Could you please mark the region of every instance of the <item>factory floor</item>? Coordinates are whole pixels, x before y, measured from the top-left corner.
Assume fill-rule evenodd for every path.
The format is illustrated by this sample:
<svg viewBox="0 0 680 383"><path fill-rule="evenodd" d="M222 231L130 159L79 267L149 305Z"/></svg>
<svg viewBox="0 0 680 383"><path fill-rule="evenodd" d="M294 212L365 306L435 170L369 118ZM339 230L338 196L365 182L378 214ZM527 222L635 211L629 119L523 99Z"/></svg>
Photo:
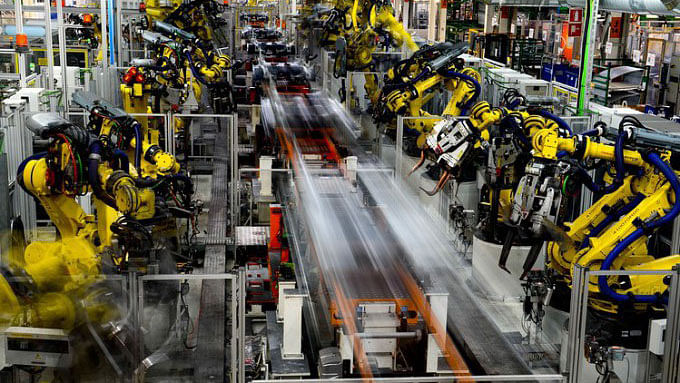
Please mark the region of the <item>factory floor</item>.
<svg viewBox="0 0 680 383"><path fill-rule="evenodd" d="M559 369L559 336L564 317L548 308L543 331L537 334L535 328L528 329L522 326L523 309L522 304L518 299L498 299L490 296L483 291L473 277L472 272L471 254L466 254L464 267L461 271L470 288L508 341L524 355L533 372L538 374L553 373ZM145 342L150 349L156 349L160 352L167 352L168 339L163 337L155 337L154 333L167 334L168 327L167 312L153 308L145 308L143 327L156 330L146 334ZM191 351L183 350L187 357L183 360L176 360L171 365L161 366L146 377L146 381L155 382L175 382L190 381L178 374L182 367L190 368L193 359ZM195 184L196 198L203 201L205 208L198 220L198 226L203 236L207 226L207 208L211 199L212 177L208 175L195 175L191 177ZM202 281L194 280L189 282L189 290L185 298L192 327L195 329L198 316ZM55 236L54 228L50 226L43 226L32 236L36 240L53 240ZM430 181L417 174L407 182L415 190L424 183L429 185ZM394 164L394 150L383 147L382 156L387 163ZM416 158L405 156L403 169L410 169ZM193 346L195 333L190 332L186 341L187 350ZM435 206L430 206L427 210L432 214L437 214ZM233 267L233 259L227 263L227 271ZM551 337L546 334L558 334ZM200 268L194 272L200 273ZM169 378L175 375L181 376Z"/></svg>

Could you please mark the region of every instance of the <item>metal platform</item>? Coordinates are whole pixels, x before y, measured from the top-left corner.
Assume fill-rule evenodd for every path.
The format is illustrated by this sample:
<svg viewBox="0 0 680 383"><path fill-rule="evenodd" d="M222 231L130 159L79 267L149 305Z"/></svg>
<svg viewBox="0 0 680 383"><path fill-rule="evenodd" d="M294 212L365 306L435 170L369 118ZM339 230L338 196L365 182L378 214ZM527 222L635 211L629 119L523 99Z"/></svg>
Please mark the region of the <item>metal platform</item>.
<svg viewBox="0 0 680 383"><path fill-rule="evenodd" d="M224 280L207 280L202 283L200 313L198 321L198 347L195 354L195 366L194 377L196 381L209 382L224 382L226 361L230 360L229 349L226 345L226 317L234 313L227 313L226 296L226 288ZM205 260L203 269L196 272L206 274L226 272L226 260L227 246L224 240L227 236L228 218L228 184L229 176L227 159L227 133L223 130L216 135L214 143L213 179L208 216L208 243L213 243L206 246Z"/></svg>
<svg viewBox="0 0 680 383"><path fill-rule="evenodd" d="M268 240L270 233L270 228L267 226L236 226L236 246L267 246Z"/></svg>
<svg viewBox="0 0 680 383"><path fill-rule="evenodd" d="M305 377L310 376L309 360L305 359L284 359L282 356L281 346L283 339L283 324L277 323L276 316L276 311L266 311L266 324L269 354L271 365L271 374L273 378L286 378Z"/></svg>

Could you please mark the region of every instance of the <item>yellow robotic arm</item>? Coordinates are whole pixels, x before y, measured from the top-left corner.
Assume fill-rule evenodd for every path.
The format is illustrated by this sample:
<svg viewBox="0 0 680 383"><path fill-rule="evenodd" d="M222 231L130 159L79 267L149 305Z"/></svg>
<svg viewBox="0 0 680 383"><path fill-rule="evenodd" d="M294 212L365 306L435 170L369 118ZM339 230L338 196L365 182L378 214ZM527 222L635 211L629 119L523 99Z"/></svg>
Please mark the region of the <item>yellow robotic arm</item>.
<svg viewBox="0 0 680 383"><path fill-rule="evenodd" d="M548 266L557 272L566 282L570 282L574 266L579 265L593 269L668 269L680 261L680 256L652 257L647 248L648 237L660 227L673 220L680 212L677 194L680 190L677 174L670 164L671 148L680 147L676 138L653 132L639 126L635 129L620 128L615 145L601 142L585 134L567 138L559 137L554 130L537 131L531 139L535 159L526 167L526 173L515 194L515 201L509 223L515 225L529 224L531 231L538 235L546 227L554 241L548 243ZM598 277L592 279L590 289L591 296L590 303L596 310L617 314L621 303L629 302L642 311L650 304L661 304L664 300L663 293L667 289L662 276L631 276L627 284L620 284L617 278ZM560 202L546 207L546 202L555 201L547 195L562 187L562 194L568 189L567 183L571 177L578 179L592 190L604 195L572 222L565 223L566 231L545 221L557 221L558 213L546 213L558 208ZM614 162L612 184L608 186L597 185L578 163L586 161L601 160L609 167ZM569 162L559 160L570 156ZM628 169L638 169L628 175ZM632 149L623 147L628 144Z"/></svg>
<svg viewBox="0 0 680 383"><path fill-rule="evenodd" d="M105 147L112 148L116 145L126 152L127 158L134 158L134 166L129 168L129 172L133 177L143 179L150 178L154 179L167 174L177 174L181 167L173 155L162 150L159 145L160 132L156 129L152 129L149 125L144 125L124 111L113 106L94 95L86 92L75 92L73 101L90 112L90 121L89 126ZM137 84L133 84L132 88L127 85L125 89L134 91ZM131 106L135 98L130 98L125 105Z"/></svg>
<svg viewBox="0 0 680 383"><path fill-rule="evenodd" d="M468 68L459 71L456 66L459 65L456 58L468 48L466 44L455 45L448 43L442 43L425 47L410 58L388 71L383 89L380 96L374 104L374 118L379 122L392 122L396 115L400 115L412 117L425 117L430 115L422 109L434 95L434 92L445 88L451 91L452 95L442 114L455 116L465 114L476 99L480 92L479 82L481 78L475 70ZM431 131L435 123L433 119L413 119L406 122L408 127L421 133L417 145L422 148L426 134Z"/></svg>
<svg viewBox="0 0 680 383"><path fill-rule="evenodd" d="M380 6L374 5L371 9L371 24L387 31L393 40L395 46L404 47L404 46L412 52L415 52L419 49L417 45L413 40L411 34L407 32L402 23L401 23L394 17L394 13L391 5L386 5Z"/></svg>
<svg viewBox="0 0 680 383"><path fill-rule="evenodd" d="M212 0L195 0L187 2L179 0L163 1L165 0L150 0L146 5L145 11L148 25L151 26L160 21L195 34L200 40L208 42L213 39L214 32L211 26L211 18L219 17L214 8L216 7ZM205 11L208 6L208 12Z"/></svg>
<svg viewBox="0 0 680 383"><path fill-rule="evenodd" d="M55 241L35 241L27 246L21 259L13 259L0 281L0 301L6 302L8 310L0 319L3 324L70 329L76 324L78 310L73 296L82 296L85 289L100 280L101 261L98 255L105 247L110 246L110 228L101 224L106 220L110 210L139 219L148 219L154 216L154 192L137 188L131 176L119 168L121 158L110 158L104 151L100 143L84 129L77 127L55 114L41 113L28 117L27 125L34 133L51 141L47 152L28 157L20 166L17 181L24 190L37 198L57 228L59 239ZM94 191L96 201L103 201L108 205L98 205L97 216L87 215L76 201L75 197L88 191ZM22 276L25 280L13 281L14 276ZM31 290L32 298L24 294Z"/></svg>
<svg viewBox="0 0 680 383"><path fill-rule="evenodd" d="M326 24L324 33L326 42L335 42L336 53L334 73L337 77L344 77L348 71L372 71L374 64L373 54L377 47L381 36L385 39L384 46L404 47L413 52L419 49L412 37L394 17L392 7L387 3L370 0L356 0L352 2L346 1L338 1ZM365 89L369 99L374 104L379 94L377 80L374 74L365 74Z"/></svg>

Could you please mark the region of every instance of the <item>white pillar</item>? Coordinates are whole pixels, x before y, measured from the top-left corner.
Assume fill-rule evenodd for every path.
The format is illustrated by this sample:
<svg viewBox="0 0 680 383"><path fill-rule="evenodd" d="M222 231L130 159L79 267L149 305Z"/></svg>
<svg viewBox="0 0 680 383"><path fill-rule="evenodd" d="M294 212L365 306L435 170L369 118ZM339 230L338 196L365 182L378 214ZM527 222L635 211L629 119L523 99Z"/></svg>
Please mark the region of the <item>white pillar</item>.
<svg viewBox="0 0 680 383"><path fill-rule="evenodd" d="M409 8L411 1L409 0L405 0L402 4L403 25L407 31L410 27L410 19Z"/></svg>
<svg viewBox="0 0 680 383"><path fill-rule="evenodd" d="M447 335L446 331L447 319L448 293L427 293L426 296L429 303L432 316L432 321L434 321L438 330L441 330L442 333L432 334L428 334L428 338L426 364L426 372L431 373L439 373L438 360L443 354L443 353L438 344L436 337L439 337L441 344L445 344Z"/></svg>
<svg viewBox="0 0 680 383"><path fill-rule="evenodd" d="M349 180L352 185L356 185L357 178L358 158L355 156L350 156L345 158L345 164L346 168L345 171L345 177Z"/></svg>
<svg viewBox="0 0 680 383"><path fill-rule="evenodd" d="M280 281L278 285L278 289L279 293L278 293L277 316L277 321L282 323L285 315L286 290L295 289L295 281Z"/></svg>
<svg viewBox="0 0 680 383"><path fill-rule="evenodd" d="M446 41L446 36L447 18L446 20L447 15L446 0L440 0L440 6L438 7L439 17L438 24L438 41L442 42Z"/></svg>
<svg viewBox="0 0 680 383"><path fill-rule="evenodd" d="M15 44L19 37L19 36L23 34L23 9L22 0L15 0L15 24L16 28L15 37ZM22 88L26 87L26 57L23 51L18 54L19 69L20 81L20 85Z"/></svg>
<svg viewBox="0 0 680 383"><path fill-rule="evenodd" d="M302 326L302 307L304 295L302 294L290 293L285 295L285 314L283 326L283 334L282 355L283 359L304 359L304 356L301 352Z"/></svg>
<svg viewBox="0 0 680 383"><path fill-rule="evenodd" d="M56 1L58 35L59 43L60 71L61 69L61 84L63 95L62 99L63 107L64 117L68 118L70 96L67 83L67 68L66 47L66 43L64 19L64 15L62 3L61 1Z"/></svg>
<svg viewBox="0 0 680 383"><path fill-rule="evenodd" d="M46 55L48 71L47 72L47 84L46 88L50 90L54 89L54 57L53 46L52 33L51 10L51 1L44 1L44 11L45 29L46 33L45 37L46 47ZM53 112L52 106L52 102L50 101L50 112ZM50 100L54 99L50 97Z"/></svg>
<svg viewBox="0 0 680 383"><path fill-rule="evenodd" d="M261 188L260 192L261 196L272 196L272 167L273 157L269 156L261 156L260 159L260 168L259 177Z"/></svg>
<svg viewBox="0 0 680 383"><path fill-rule="evenodd" d="M429 0L429 4L428 9L429 13L428 20L428 30L427 37L428 41L435 41L436 39L437 9L440 3L436 0Z"/></svg>
<svg viewBox="0 0 680 383"><path fill-rule="evenodd" d="M484 28L484 32L485 34L489 34L493 32L493 19L495 11L495 6L491 5L487 4L489 5L485 5L485 13Z"/></svg>

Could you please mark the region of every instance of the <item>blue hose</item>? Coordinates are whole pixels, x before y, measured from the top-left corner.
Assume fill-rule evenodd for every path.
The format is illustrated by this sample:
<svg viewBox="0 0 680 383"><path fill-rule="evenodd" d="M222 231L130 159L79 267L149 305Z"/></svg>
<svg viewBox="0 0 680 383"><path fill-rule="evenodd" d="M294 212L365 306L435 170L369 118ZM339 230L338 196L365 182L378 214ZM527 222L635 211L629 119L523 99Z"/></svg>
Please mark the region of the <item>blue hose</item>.
<svg viewBox="0 0 680 383"><path fill-rule="evenodd" d="M135 123L133 127L135 135L135 168L139 171L141 167L142 147L142 141L141 126L139 123Z"/></svg>
<svg viewBox="0 0 680 383"><path fill-rule="evenodd" d="M615 163L616 175L615 179L616 179L622 182L624 177L625 171L624 154L624 150L623 148L626 137L625 132L620 132L615 143Z"/></svg>
<svg viewBox="0 0 680 383"><path fill-rule="evenodd" d="M623 151L623 147L625 140L626 136L625 132L621 131L617 137L615 145L615 168L616 174L612 184L605 187L601 190L604 194L608 194L614 191L620 187L623 183L624 178L625 174L625 167Z"/></svg>
<svg viewBox="0 0 680 383"><path fill-rule="evenodd" d="M120 165L119 169L124 171L129 174L129 160L127 155L123 150L119 149L115 149L113 152L113 158L119 160Z"/></svg>
<svg viewBox="0 0 680 383"><path fill-rule="evenodd" d="M579 250L583 249L588 246L590 238L598 236L609 224L623 216L633 210L645 197L643 194L637 194L630 202L620 209L612 213L607 215L604 220L589 232L585 237L581 243Z"/></svg>
<svg viewBox="0 0 680 383"><path fill-rule="evenodd" d="M411 85L419 81L425 76L429 73L430 73L429 68L425 68L425 70L420 73L413 79L407 82L402 83L398 84L389 84L384 86L381 93L386 95L397 89L401 89Z"/></svg>
<svg viewBox="0 0 680 383"><path fill-rule="evenodd" d="M594 181L587 172L583 169L577 166L577 170L584 180L583 182L586 187L593 192L601 192L604 188L600 185L594 182Z"/></svg>
<svg viewBox="0 0 680 383"><path fill-rule="evenodd" d="M33 160L37 160L46 157L47 153L48 152L40 152L32 155L24 159L20 164L17 171L17 175L22 175L24 170L27 163Z"/></svg>
<svg viewBox="0 0 680 383"><path fill-rule="evenodd" d="M573 131L570 127L564 120L557 116L544 109L540 109L537 114L547 119L549 119L557 123L560 129L562 129L566 131L571 135L573 135Z"/></svg>
<svg viewBox="0 0 680 383"><path fill-rule="evenodd" d="M509 106L509 109L514 110L521 104L522 100L520 99L516 99L516 100L512 102Z"/></svg>
<svg viewBox="0 0 680 383"><path fill-rule="evenodd" d="M644 225L634 231L615 246L605 259L600 268L602 270L609 270L620 253L637 240L644 235L647 230L655 229L674 220L680 213L680 183L673 169L660 158L658 154L654 153L649 153L645 156L645 160L650 163L663 173L667 180L669 181L674 192L675 202L670 212L662 217ZM607 276L599 276L598 281L598 286L603 294L617 302L627 302L632 299L636 302L643 303L657 303L660 301L664 303L668 303L668 298L655 295L628 295L618 293L611 288L608 283Z"/></svg>
<svg viewBox="0 0 680 383"><path fill-rule="evenodd" d="M600 131L597 129L593 129L586 131L581 134L584 136L595 136L599 135Z"/></svg>
<svg viewBox="0 0 680 383"><path fill-rule="evenodd" d="M504 129L508 126L510 127L513 134L527 147L531 147L531 144L526 136L515 118L511 116L506 116L501 120L500 127Z"/></svg>
<svg viewBox="0 0 680 383"><path fill-rule="evenodd" d="M191 57L191 54L187 52L186 56L189 62L189 67L192 73L196 79L200 82L205 85L209 85L199 72L197 72L195 67L194 66L193 61Z"/></svg>
<svg viewBox="0 0 680 383"><path fill-rule="evenodd" d="M623 183L625 172L625 166L623 152L623 147L626 137L625 132L621 132L617 138L615 146L615 165L616 175L611 185L602 186L594 182L590 176L585 170L578 168L579 173L584 177L585 181L584 183L587 188L592 191L598 193L608 194L618 189ZM558 158L561 158L567 154L557 153Z"/></svg>

